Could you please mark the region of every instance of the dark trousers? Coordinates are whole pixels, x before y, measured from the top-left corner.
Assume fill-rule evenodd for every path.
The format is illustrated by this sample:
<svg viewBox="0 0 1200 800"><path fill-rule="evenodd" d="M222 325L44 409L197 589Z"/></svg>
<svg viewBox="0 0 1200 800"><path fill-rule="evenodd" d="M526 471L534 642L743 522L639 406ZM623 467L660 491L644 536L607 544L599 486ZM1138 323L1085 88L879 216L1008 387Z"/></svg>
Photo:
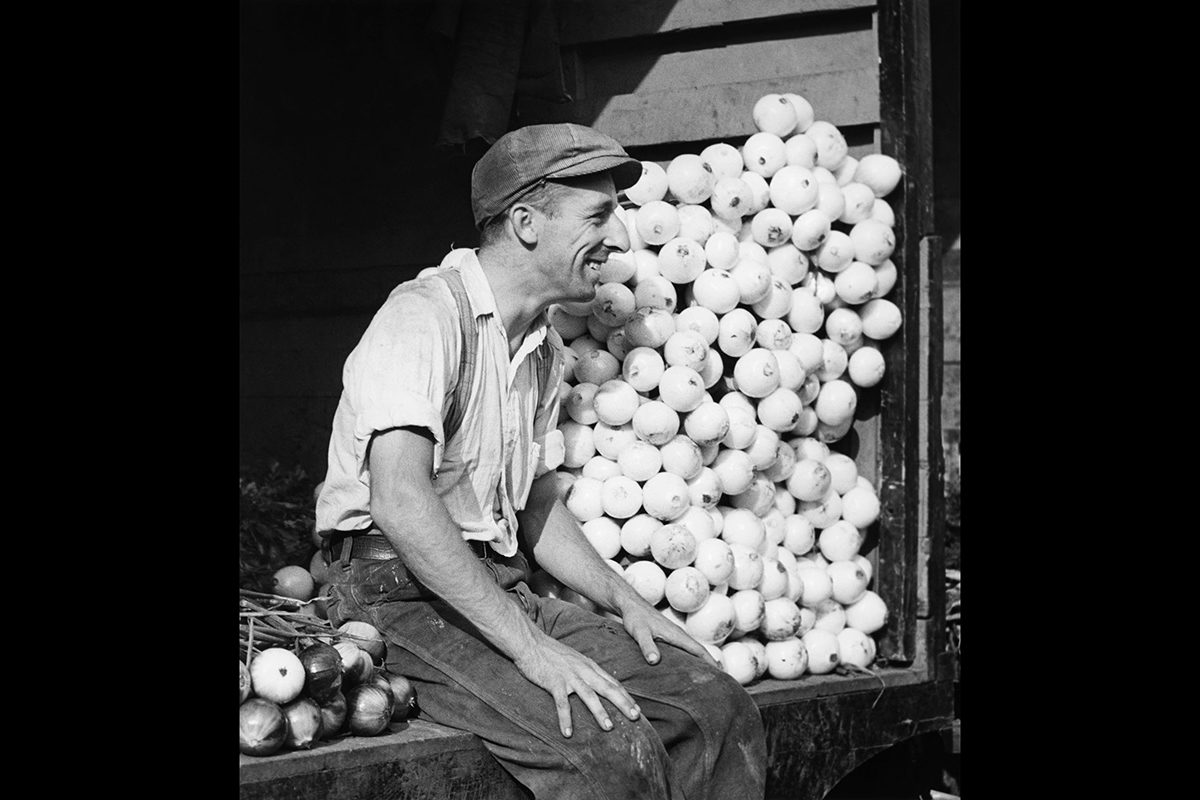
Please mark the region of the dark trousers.
<svg viewBox="0 0 1200 800"><path fill-rule="evenodd" d="M632 722L604 699L615 727L604 732L577 696L570 696L574 735L566 739L560 732L552 696L519 674L512 662L483 639L475 628L446 604L415 586L397 559L390 562L355 560L347 567L334 563L335 584L328 613L335 626L352 619L371 623L388 639L387 669L412 681L423 717L477 735L505 769L540 800L642 800L738 800L764 797L766 757L764 733L758 709L744 688L724 672L673 646L659 643L662 658L657 666L648 664L636 643L618 623L566 602L537 596L501 562L488 564L507 594L542 631L594 660L624 686L642 709L641 719Z"/></svg>

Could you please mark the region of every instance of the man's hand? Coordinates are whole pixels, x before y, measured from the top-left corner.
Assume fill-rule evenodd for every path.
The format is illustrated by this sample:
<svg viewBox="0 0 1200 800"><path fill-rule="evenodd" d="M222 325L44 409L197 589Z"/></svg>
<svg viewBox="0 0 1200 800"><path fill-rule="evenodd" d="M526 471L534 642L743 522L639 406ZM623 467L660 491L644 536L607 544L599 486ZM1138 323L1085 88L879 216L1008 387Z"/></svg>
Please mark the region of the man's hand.
<svg viewBox="0 0 1200 800"><path fill-rule="evenodd" d="M566 737L572 736L572 721L568 695L575 693L590 710L601 728L611 731L612 723L607 710L600 701L600 697L606 698L631 720L639 719L640 711L635 701L618 682L590 659L571 648L547 636L539 638L539 644L513 660L522 675L551 694L554 700L562 733Z"/></svg>
<svg viewBox="0 0 1200 800"><path fill-rule="evenodd" d="M635 601L627 603L619 610L624 627L629 634L639 645L647 662L651 664L657 664L661 657L655 641L663 641L676 646L701 658L711 665L719 668L718 664L706 648L678 626L666 618L658 611L645 602L639 603Z"/></svg>

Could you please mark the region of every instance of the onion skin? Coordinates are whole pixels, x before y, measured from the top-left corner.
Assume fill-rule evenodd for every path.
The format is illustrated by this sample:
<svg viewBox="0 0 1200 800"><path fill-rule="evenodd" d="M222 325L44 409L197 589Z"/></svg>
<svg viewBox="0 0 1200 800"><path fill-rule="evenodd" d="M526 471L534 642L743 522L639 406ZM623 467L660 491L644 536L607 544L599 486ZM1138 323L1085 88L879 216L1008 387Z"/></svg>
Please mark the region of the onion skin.
<svg viewBox="0 0 1200 800"><path fill-rule="evenodd" d="M323 721L320 707L316 701L308 697L301 697L281 708L287 720L288 730L284 743L288 750L309 749L313 743L321 738Z"/></svg>
<svg viewBox="0 0 1200 800"><path fill-rule="evenodd" d="M332 698L333 694L341 689L343 680L341 654L333 646L317 643L306 648L300 652L299 657L306 673L304 693L320 704Z"/></svg>
<svg viewBox="0 0 1200 800"><path fill-rule="evenodd" d="M346 695L348 714L347 726L352 734L360 736L374 736L386 730L390 724L393 708L393 699L391 693L376 685L365 683L351 688Z"/></svg>
<svg viewBox="0 0 1200 800"><path fill-rule="evenodd" d="M283 747L289 733L289 728L287 718L280 706L270 701L256 697L249 699L240 705L240 751L244 754L256 756L267 756L279 752Z"/></svg>
<svg viewBox="0 0 1200 800"><path fill-rule="evenodd" d="M321 740L331 739L342 732L345 726L348 715L348 708L345 695L339 689L331 699L324 703L320 704L320 711L322 719L322 725Z"/></svg>
<svg viewBox="0 0 1200 800"><path fill-rule="evenodd" d="M399 722L415 716L417 709L415 690L410 681L403 676L391 673L381 673L386 678L390 684L394 704L391 718L392 722Z"/></svg>
<svg viewBox="0 0 1200 800"><path fill-rule="evenodd" d="M391 722L400 722L414 715L416 708L416 697L414 688L406 677L384 671L377 671L367 685L375 685L386 691L392 699L393 707L391 718Z"/></svg>

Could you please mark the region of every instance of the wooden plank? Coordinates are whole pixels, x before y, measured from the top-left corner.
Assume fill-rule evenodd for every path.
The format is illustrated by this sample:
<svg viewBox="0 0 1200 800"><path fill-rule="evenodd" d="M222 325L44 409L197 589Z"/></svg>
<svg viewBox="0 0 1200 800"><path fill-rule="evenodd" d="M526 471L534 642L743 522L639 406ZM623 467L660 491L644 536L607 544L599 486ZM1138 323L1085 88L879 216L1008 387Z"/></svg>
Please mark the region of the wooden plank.
<svg viewBox="0 0 1200 800"><path fill-rule="evenodd" d="M919 573L926 584L923 591L918 589L918 618L928 618L928 624L921 635L924 640L923 652L927 657L945 651L947 640L945 626L945 452L943 447L941 402L943 396L944 364L943 274L942 261L944 243L940 236L925 236L922 241L922 306L927 310L925 314L929 345L925 352L927 378L921 383L927 406L920 422L926 432L921 448L927 472L922 484L926 491L926 519L921 550L924 560ZM923 596L925 603L924 609L920 601Z"/></svg>
<svg viewBox="0 0 1200 800"><path fill-rule="evenodd" d="M894 690L899 687L912 686L931 680L933 676L921 669L880 667L870 676L854 673L843 675L832 673L821 675L806 674L796 680L778 680L767 677L757 680L746 687L760 709L771 705L790 704L812 699L832 697L843 694L873 690L877 692Z"/></svg>
<svg viewBox="0 0 1200 800"><path fill-rule="evenodd" d="M917 618L922 619L934 616L936 624L940 625L942 605L943 569L941 527L943 523L943 460L940 419L942 361L940 257L942 246L940 236L925 236L920 243L920 345L919 352L920 372L918 404L920 411L918 426L919 478L917 588Z"/></svg>
<svg viewBox="0 0 1200 800"><path fill-rule="evenodd" d="M793 91L809 99L821 117L838 126L873 123L879 120L878 71L874 66L857 70L813 75L797 75L731 84L703 86L697 88L619 95L595 101L578 103L577 119L593 126L628 146L746 137L757 131L749 112L757 100L766 93Z"/></svg>
<svg viewBox="0 0 1200 800"><path fill-rule="evenodd" d="M418 759L434 753L480 749L480 742L476 737L418 718L389 724L386 732L370 737L348 735L318 743L308 750L286 751L267 758L240 754L239 777L241 783L255 783L336 768L358 767L383 759Z"/></svg>
<svg viewBox="0 0 1200 800"><path fill-rule="evenodd" d="M782 28L763 35L734 39L724 36L711 40L686 40L688 44L650 40L637 47L607 47L581 54L576 100L586 101L625 94L658 92L774 79L781 82L777 91L795 91L808 99L803 82L807 76L846 72L877 67L878 49L874 33L867 18L861 26L815 31L803 28ZM878 93L877 79L872 92ZM785 82L798 81L789 88Z"/></svg>
<svg viewBox="0 0 1200 800"><path fill-rule="evenodd" d="M912 670L883 670L886 688L881 691L879 680L862 676L810 676L800 681L769 681L747 687L761 712L768 746L767 799L820 800L845 775L879 752L922 733L950 729L953 723L953 684L947 680L935 681ZM307 750L283 753L263 759L241 755L239 770L241 800L317 800L321 798L388 797L403 800L449 800L453 798L504 800L525 796L476 738L419 718L392 725L387 733L376 737L342 737ZM820 687L817 695L788 695L788 684L809 684Z"/></svg>
<svg viewBox="0 0 1200 800"><path fill-rule="evenodd" d="M390 800L431 800L435 798L469 798L473 800L524 800L528 795L485 749L480 740L470 737L470 749L435 750L419 757L389 752L388 757L377 757L358 766L338 766L239 784L239 800L306 800L386 798Z"/></svg>
<svg viewBox="0 0 1200 800"><path fill-rule="evenodd" d="M760 708L767 735L769 757L766 798L770 800L821 799L849 773L873 756L905 740L924 733L942 730L952 725L953 705L951 682L927 682L884 692L873 690L797 703Z"/></svg>
<svg viewBox="0 0 1200 800"><path fill-rule="evenodd" d="M673 158L684 153L700 153L707 145L719 142L725 142L741 148L744 144L747 137L739 136L705 140L665 142L657 145L631 146L626 148L631 156L640 160L653 161L665 169ZM847 141L849 154L857 158L868 153L881 151L873 141L878 131L878 124L871 125L843 126L840 129Z"/></svg>
<svg viewBox="0 0 1200 800"><path fill-rule="evenodd" d="M740 0L736 3L725 0L561 0L558 9L560 40L564 45L598 42L756 20L773 19L790 15L871 8L875 6L874 0Z"/></svg>
<svg viewBox="0 0 1200 800"><path fill-rule="evenodd" d="M943 285L943 319L944 359L945 363L958 363L961 359L960 351L961 343L961 284L956 281L952 283L948 282Z"/></svg>
<svg viewBox="0 0 1200 800"><path fill-rule="evenodd" d="M959 430L961 426L961 366L956 363L946 363L943 368L944 379L943 384L941 426L943 430Z"/></svg>
<svg viewBox="0 0 1200 800"><path fill-rule="evenodd" d="M881 511L878 590L892 613L879 644L879 657L910 664L916 656L916 600L921 491L920 462L924 455L915 444L921 424L921 301L920 250L922 237L933 233L931 125L928 25L928 0L882 0L877 15L881 58L880 73L881 131L882 151L896 158L906 169L901 185L894 193L898 247L893 257L901 274L894 292L905 322L884 353L892 380L885 376L883 391Z"/></svg>

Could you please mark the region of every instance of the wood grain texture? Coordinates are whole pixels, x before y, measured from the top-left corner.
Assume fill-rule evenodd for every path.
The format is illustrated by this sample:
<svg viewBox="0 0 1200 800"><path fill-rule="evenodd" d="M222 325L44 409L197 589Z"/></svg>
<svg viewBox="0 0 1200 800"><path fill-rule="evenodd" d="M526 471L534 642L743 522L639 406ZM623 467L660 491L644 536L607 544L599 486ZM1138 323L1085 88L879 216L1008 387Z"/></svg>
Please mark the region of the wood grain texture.
<svg viewBox="0 0 1200 800"><path fill-rule="evenodd" d="M879 104L875 88L879 82L876 68L868 67L860 70L812 75L762 79L733 84L705 85L689 88L620 95L580 103L579 118L628 146L650 145L674 141L744 138L758 131L749 112L763 94L795 91L810 99L813 105L822 109L822 116L837 125L873 123L879 119Z"/></svg>
<svg viewBox="0 0 1200 800"><path fill-rule="evenodd" d="M635 37L763 19L772 20L789 15L871 8L876 4L870 0L740 0L734 3L727 0L562 0L558 6L561 42L566 45Z"/></svg>
<svg viewBox="0 0 1200 800"><path fill-rule="evenodd" d="M916 656L917 569L920 543L922 496L929 497L928 468L923 473L920 462L929 456L919 446L922 421L922 379L928 380L928 360L922 369L922 315L930 312L922 307L921 244L923 237L933 234L931 114L930 96L928 0L882 0L877 15L881 59L880 78L882 151L904 164L905 175L895 193L897 249L893 257L901 276L893 293L905 321L884 355L891 378L881 394L884 410L881 434L882 468L879 568L876 576L877 590L889 608L889 623L879 641L879 657L902 663L911 663Z"/></svg>
<svg viewBox="0 0 1200 800"><path fill-rule="evenodd" d="M767 799L819 800L848 773L879 752L921 733L949 729L953 720L952 683L912 670L881 670L881 676L809 676L796 681L762 681L748 687L762 715L768 748ZM319 798L384 798L399 800L508 800L525 796L509 775L500 768L475 737L419 719L394 725L379 737L347 737L319 744L310 750L289 752L266 758L241 756L239 771L241 800L315 800Z"/></svg>

